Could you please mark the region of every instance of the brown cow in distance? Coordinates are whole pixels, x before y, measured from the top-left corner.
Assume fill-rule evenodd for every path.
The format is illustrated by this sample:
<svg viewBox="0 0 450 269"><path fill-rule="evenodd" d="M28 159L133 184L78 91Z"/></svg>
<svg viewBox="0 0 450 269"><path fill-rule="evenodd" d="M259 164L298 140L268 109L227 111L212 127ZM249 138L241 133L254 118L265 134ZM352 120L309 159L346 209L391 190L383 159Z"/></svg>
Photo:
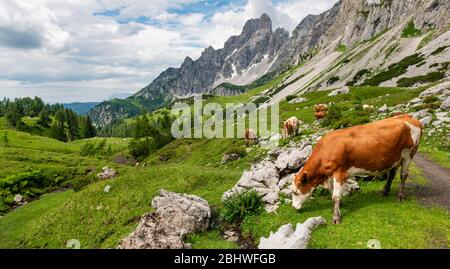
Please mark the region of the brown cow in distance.
<svg viewBox="0 0 450 269"><path fill-rule="evenodd" d="M258 138L256 132L252 129L245 129L244 137L245 137L246 144L247 146L257 144L258 142Z"/></svg>
<svg viewBox="0 0 450 269"><path fill-rule="evenodd" d="M404 189L411 162L418 149L422 134L422 125L420 121L409 115L402 115L367 124L330 132L319 141L305 165L293 179L293 206L299 210L306 200L311 197L312 191L319 185L329 186L333 184L333 192L334 212L333 223L338 224L341 220L339 208L344 185L348 180L357 176L376 176L388 173L388 180L381 194L386 196L390 191L391 185L398 168L401 167L401 181L398 198L401 202L405 198Z"/></svg>
<svg viewBox="0 0 450 269"><path fill-rule="evenodd" d="M326 117L328 113L328 106L324 104L317 104L319 105L315 105L315 116L317 120L318 120L322 119Z"/></svg>
<svg viewBox="0 0 450 269"><path fill-rule="evenodd" d="M284 123L283 128L283 137L286 138L287 138L291 136L295 136L297 135L299 130L300 124L299 120L295 117L291 117Z"/></svg>

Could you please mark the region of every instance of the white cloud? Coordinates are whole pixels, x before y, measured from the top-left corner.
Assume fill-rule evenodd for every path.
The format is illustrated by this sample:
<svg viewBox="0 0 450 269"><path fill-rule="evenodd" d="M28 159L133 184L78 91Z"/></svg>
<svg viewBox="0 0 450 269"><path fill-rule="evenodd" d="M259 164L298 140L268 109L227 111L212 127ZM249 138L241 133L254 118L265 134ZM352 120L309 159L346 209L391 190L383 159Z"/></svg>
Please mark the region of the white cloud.
<svg viewBox="0 0 450 269"><path fill-rule="evenodd" d="M182 14L173 12L173 9L181 10L184 4L199 1L191 0L145 0L44 0L37 2L25 0L1 0L0 5L0 97L28 96L39 95L50 101L93 101L100 100L114 92L135 92L149 83L166 68L179 66L187 55L196 59L207 45L211 45L216 48L221 48L228 37L240 33L246 20L268 13L271 17L275 27L282 26L291 31L307 13L317 13L331 6L337 0L285 0L274 6L270 0L249 0L245 6L231 5L208 16L199 11ZM152 25L131 21L127 23L120 23L116 20L136 19L146 17L157 23ZM94 13L110 11L119 10L120 16L94 16Z"/></svg>

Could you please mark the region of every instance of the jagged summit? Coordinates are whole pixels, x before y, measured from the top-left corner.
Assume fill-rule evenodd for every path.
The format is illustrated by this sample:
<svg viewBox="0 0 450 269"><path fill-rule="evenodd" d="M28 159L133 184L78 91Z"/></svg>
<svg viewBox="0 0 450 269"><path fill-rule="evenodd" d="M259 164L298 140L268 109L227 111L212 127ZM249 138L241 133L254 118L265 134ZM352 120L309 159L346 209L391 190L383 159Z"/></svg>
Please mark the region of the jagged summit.
<svg viewBox="0 0 450 269"><path fill-rule="evenodd" d="M306 61L313 62L320 60L307 76L297 83L306 83L308 78L312 80L341 55L335 51L335 47L350 48L395 28L397 32L390 40L386 40L386 47L379 48L383 50L405 41L399 40L399 31L411 20L419 32L426 33L432 30L435 35L442 34L450 24L450 1L442 0L392 0L388 1L366 0L339 0L332 8L318 15L308 15L299 24L290 36L287 30L280 28L273 30L272 20L267 14L263 14L258 18L247 20L240 34L229 38L221 49L215 49L209 45L197 60L187 57L179 68L170 68L163 72L150 84L128 99L131 103L151 110L171 101L175 98L182 98L201 93L209 93L224 83L239 85L247 85L266 74L276 74L288 67ZM104 103L91 110L90 115L94 122L99 126L107 124L117 117L134 116L122 108L120 113L112 115L108 108L112 104ZM230 91L222 90L213 93L226 94L234 94ZM359 72L359 65L348 68ZM346 74L346 79L351 79L355 74ZM373 59L368 59L369 63L374 63ZM386 62L374 62L378 65ZM282 96L274 101L281 100Z"/></svg>

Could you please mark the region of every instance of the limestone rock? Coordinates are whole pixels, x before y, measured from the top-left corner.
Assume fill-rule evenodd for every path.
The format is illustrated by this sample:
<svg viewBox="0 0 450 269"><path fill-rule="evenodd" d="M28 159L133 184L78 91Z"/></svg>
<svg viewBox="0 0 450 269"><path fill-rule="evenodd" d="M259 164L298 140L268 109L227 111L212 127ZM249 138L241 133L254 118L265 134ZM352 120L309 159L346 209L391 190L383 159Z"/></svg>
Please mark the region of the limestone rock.
<svg viewBox="0 0 450 269"><path fill-rule="evenodd" d="M343 87L343 88L332 91L328 96L335 96L343 94L347 94L350 93L350 89L347 85L346 87Z"/></svg>
<svg viewBox="0 0 450 269"><path fill-rule="evenodd" d="M321 225L325 225L326 221L321 217L314 218L310 218L302 224L298 223L294 232L292 224L287 224L279 228L279 230L275 233L270 234L269 238L262 237L258 246L258 249L306 249L308 245L312 231L316 228Z"/></svg>
<svg viewBox="0 0 450 269"><path fill-rule="evenodd" d="M389 109L387 105L386 104L384 105L378 109L378 112L381 113L385 113L389 111Z"/></svg>
<svg viewBox="0 0 450 269"><path fill-rule="evenodd" d="M207 201L197 196L173 193L165 190L161 190L159 196L155 197L152 202L152 206L156 211L144 215L137 229L133 232L121 242L119 248L124 249L179 249L190 248L190 245L183 241L186 235L204 231L209 227L211 215L211 210Z"/></svg>
<svg viewBox="0 0 450 269"><path fill-rule="evenodd" d="M237 154L227 154L225 155L224 155L222 159L222 163L223 165L228 163L239 159L241 157Z"/></svg>
<svg viewBox="0 0 450 269"><path fill-rule="evenodd" d="M311 154L312 152L312 146L307 146L301 150L295 149L289 149L281 153L278 157L275 163L276 167L283 173L284 172L291 172L297 170L302 167Z"/></svg>
<svg viewBox="0 0 450 269"><path fill-rule="evenodd" d="M103 167L103 172L102 172L96 175L100 179L109 179L114 177L117 176L117 172L113 169L108 167Z"/></svg>
<svg viewBox="0 0 450 269"><path fill-rule="evenodd" d="M14 201L15 203L19 204L23 202L23 196L19 194L17 194L16 196L15 194Z"/></svg>
<svg viewBox="0 0 450 269"><path fill-rule="evenodd" d="M450 108L450 97L447 97L443 103L441 104L440 108L444 110L449 110Z"/></svg>

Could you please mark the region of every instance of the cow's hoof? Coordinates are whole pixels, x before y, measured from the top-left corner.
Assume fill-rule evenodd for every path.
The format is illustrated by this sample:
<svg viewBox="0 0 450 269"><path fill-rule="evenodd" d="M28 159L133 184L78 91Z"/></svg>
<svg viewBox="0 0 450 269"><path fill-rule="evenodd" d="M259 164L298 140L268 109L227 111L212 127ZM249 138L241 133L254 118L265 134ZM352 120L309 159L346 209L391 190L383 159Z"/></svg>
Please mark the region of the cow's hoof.
<svg viewBox="0 0 450 269"><path fill-rule="evenodd" d="M339 217L334 217L333 220L333 224L336 225L341 224L341 218Z"/></svg>

